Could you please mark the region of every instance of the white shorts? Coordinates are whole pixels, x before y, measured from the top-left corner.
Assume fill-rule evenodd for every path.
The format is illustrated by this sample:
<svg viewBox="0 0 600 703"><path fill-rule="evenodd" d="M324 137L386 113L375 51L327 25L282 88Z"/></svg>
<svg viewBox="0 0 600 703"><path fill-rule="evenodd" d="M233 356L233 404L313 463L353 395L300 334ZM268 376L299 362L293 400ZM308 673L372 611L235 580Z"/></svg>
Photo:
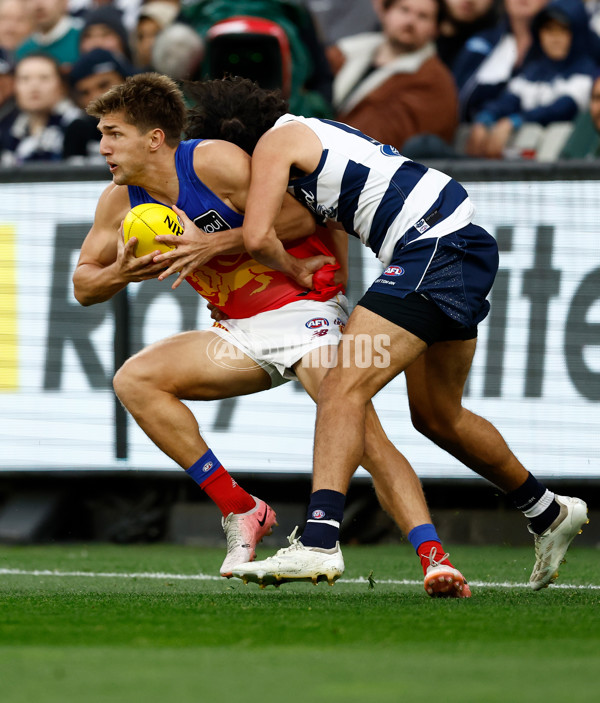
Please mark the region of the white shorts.
<svg viewBox="0 0 600 703"><path fill-rule="evenodd" d="M307 300L301 300L290 303L280 308L242 319L227 319L215 323L211 330L252 359L271 376L272 388L296 377L291 367L312 350L324 346L338 346L348 317L348 301L344 295L338 294L326 302Z"/></svg>

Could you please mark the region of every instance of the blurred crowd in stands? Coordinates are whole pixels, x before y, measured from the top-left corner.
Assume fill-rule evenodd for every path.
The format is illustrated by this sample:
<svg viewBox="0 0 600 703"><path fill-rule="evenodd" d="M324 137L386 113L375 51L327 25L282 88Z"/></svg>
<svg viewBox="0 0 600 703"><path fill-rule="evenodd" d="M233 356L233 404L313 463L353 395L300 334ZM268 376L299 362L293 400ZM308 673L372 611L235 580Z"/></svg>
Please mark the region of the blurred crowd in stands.
<svg viewBox="0 0 600 703"><path fill-rule="evenodd" d="M600 153L600 0L0 0L0 165L11 166L33 161L101 162L96 122L84 110L91 100L136 72L157 71L180 81L238 75L251 78L266 88L280 88L295 114L338 119L416 159L456 158L557 160L562 159L595 159Z"/></svg>

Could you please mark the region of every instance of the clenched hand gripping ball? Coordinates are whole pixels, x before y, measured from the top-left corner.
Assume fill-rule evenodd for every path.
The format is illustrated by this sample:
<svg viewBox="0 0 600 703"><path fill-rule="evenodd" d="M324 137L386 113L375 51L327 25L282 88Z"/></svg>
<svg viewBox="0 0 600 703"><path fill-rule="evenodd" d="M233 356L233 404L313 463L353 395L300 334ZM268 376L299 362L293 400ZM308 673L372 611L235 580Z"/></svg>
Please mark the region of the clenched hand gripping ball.
<svg viewBox="0 0 600 703"><path fill-rule="evenodd" d="M147 255L157 250L164 252L175 248L167 244L154 241L155 235L172 235L181 236L184 231L183 223L174 211L169 207L156 203L145 203L136 206L127 213L123 223L124 242L126 242L132 237L137 237L137 244L135 248L135 256L139 257Z"/></svg>

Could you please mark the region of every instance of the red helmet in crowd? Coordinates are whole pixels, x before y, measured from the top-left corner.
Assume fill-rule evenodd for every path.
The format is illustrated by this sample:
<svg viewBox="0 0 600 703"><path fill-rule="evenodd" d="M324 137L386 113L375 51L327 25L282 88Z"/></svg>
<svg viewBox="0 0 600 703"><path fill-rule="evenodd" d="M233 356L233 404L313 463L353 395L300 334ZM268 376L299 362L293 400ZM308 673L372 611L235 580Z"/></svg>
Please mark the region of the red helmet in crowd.
<svg viewBox="0 0 600 703"><path fill-rule="evenodd" d="M291 51L288 38L283 28L275 22L265 18L246 16L234 16L214 24L208 31L206 35L207 52L206 59L206 71L209 78L221 78L225 75L237 75L254 80L265 89L281 89L284 97L288 98L291 90L292 66Z"/></svg>

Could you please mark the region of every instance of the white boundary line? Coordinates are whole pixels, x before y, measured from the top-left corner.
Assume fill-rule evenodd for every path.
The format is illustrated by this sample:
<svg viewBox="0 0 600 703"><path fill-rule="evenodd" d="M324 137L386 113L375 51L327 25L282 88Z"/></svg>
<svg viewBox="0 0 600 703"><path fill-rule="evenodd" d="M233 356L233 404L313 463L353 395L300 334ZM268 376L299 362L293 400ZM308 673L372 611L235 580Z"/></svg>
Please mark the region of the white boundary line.
<svg viewBox="0 0 600 703"><path fill-rule="evenodd" d="M28 570L5 568L0 568L0 576L19 575L30 576L110 578L135 579L170 580L191 581L226 581L223 577L205 574L177 574L158 572L135 572L131 573L111 572L62 571L54 570ZM528 589L529 585L525 583L469 581L469 585L480 588L499 588ZM422 586L422 580L399 579L375 579L375 584ZM553 589L600 590L600 585L588 584L551 584ZM362 577L351 579L340 579L337 583L358 584L367 584L369 579Z"/></svg>

